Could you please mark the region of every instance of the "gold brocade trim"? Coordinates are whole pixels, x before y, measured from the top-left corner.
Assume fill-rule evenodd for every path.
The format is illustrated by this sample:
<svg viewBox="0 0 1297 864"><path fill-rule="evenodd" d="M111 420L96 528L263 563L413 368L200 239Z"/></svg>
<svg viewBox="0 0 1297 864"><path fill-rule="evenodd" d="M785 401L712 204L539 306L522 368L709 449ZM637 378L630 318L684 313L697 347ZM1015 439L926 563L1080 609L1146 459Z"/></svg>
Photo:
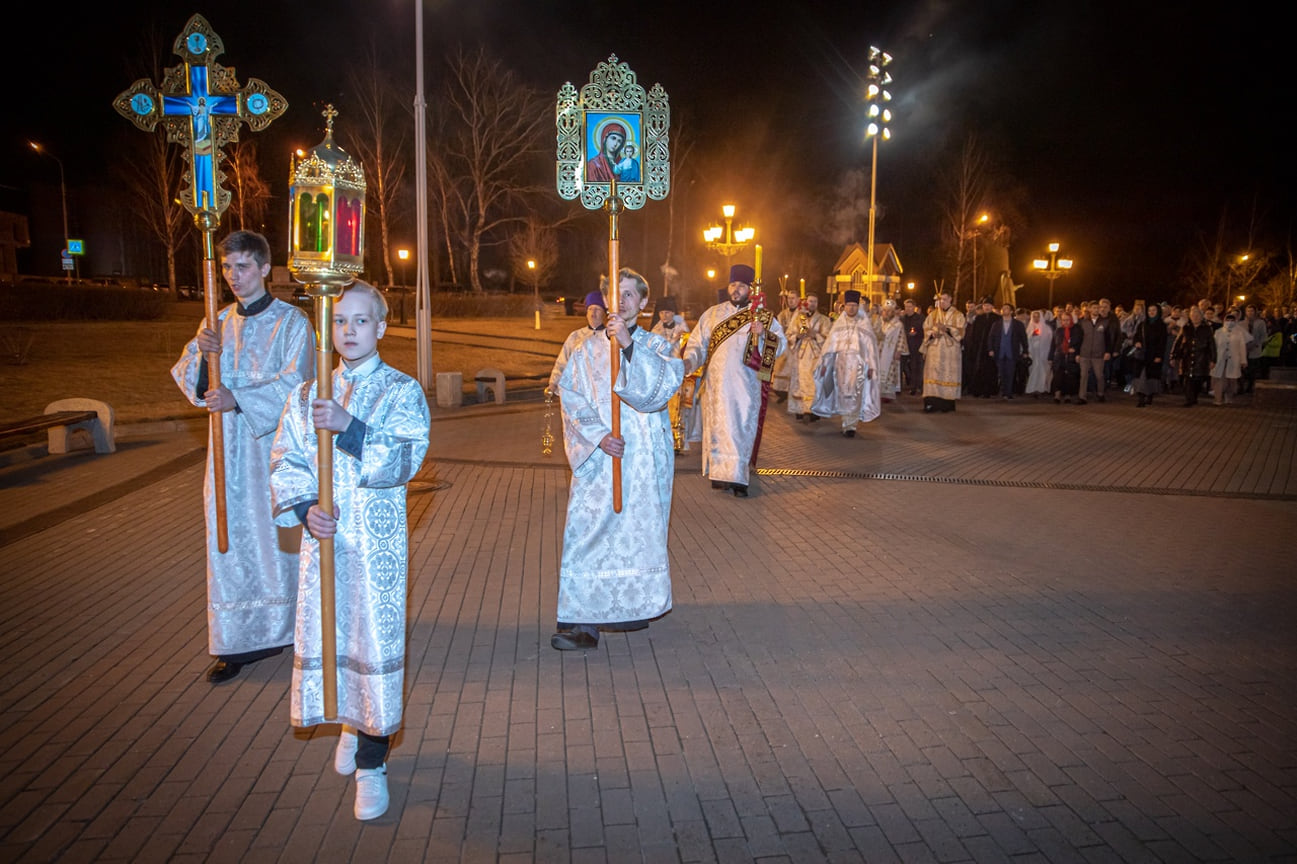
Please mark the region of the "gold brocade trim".
<svg viewBox="0 0 1297 864"><path fill-rule="evenodd" d="M754 317L762 322L764 328L769 329L773 316L769 310L762 308L754 312L746 308L735 313L722 321L713 329L708 346L707 357L704 363L704 371L721 344L750 322ZM759 380L768 381L772 378L772 370L777 350L777 340L768 339L762 354L761 369L758 374ZM745 346L743 358L745 363L753 348L752 339L756 337L749 332L749 341Z"/></svg>

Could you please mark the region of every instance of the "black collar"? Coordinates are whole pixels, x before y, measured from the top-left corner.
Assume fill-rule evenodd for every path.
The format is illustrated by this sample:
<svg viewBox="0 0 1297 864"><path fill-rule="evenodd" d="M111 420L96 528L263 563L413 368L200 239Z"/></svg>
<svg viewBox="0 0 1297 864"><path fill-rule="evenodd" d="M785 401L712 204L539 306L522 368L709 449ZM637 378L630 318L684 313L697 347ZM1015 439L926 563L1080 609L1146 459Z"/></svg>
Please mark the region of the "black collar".
<svg viewBox="0 0 1297 864"><path fill-rule="evenodd" d="M246 306L241 302L237 303L236 308L237 313L243 317L252 317L264 311L270 306L274 299L273 295L267 290L261 298Z"/></svg>

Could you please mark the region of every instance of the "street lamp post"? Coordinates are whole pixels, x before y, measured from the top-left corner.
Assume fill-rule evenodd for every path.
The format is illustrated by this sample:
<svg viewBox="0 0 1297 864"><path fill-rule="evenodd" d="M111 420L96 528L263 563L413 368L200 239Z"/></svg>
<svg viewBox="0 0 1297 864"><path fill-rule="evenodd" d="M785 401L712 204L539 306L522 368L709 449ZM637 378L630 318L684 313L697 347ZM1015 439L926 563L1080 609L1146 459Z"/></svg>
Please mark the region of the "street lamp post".
<svg viewBox="0 0 1297 864"><path fill-rule="evenodd" d="M867 256L868 290L872 301L874 290L876 189L878 145L879 138L890 140L891 111L886 105L893 99L886 87L892 83L892 77L885 69L893 59L891 55L872 45L869 50L866 96L867 110L866 136L872 140L872 151Z"/></svg>
<svg viewBox="0 0 1297 864"><path fill-rule="evenodd" d="M64 165L60 159L37 141L29 141L30 147L36 152L54 159L58 164L60 172L60 182L62 206L63 230L64 243L62 256L70 256L69 245L69 225ZM74 264L77 278L79 279L79 262L74 256ZM67 277L70 284L72 278L71 273Z"/></svg>
<svg viewBox="0 0 1297 864"><path fill-rule="evenodd" d="M410 250L405 248L399 248L397 251L397 256L400 262L402 284L401 289L401 304L400 317L402 326L407 323L406 308L406 296L408 292L408 261L410 257Z"/></svg>
<svg viewBox="0 0 1297 864"><path fill-rule="evenodd" d="M1074 263L1072 259L1059 257L1060 243L1052 242L1048 245L1049 259L1039 258L1033 260L1033 267L1043 273L1049 282L1049 287L1047 308L1053 310L1054 281L1060 276L1070 271Z"/></svg>
<svg viewBox="0 0 1297 864"><path fill-rule="evenodd" d="M537 265L535 259L528 259L527 264L533 285L534 315L534 330L541 330L541 308L538 290Z"/></svg>

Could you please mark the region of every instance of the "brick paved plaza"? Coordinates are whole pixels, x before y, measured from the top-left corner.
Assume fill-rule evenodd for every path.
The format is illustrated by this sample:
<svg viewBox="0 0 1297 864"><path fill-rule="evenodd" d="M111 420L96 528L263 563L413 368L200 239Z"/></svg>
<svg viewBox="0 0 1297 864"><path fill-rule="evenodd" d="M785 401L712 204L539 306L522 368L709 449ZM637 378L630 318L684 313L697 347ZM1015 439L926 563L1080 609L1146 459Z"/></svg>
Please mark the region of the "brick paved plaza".
<svg viewBox="0 0 1297 864"><path fill-rule="evenodd" d="M507 404L434 410L431 457L410 499L412 542L406 724L390 758L392 809L363 826L351 816L351 783L331 771L335 729L295 733L288 724L289 657L263 662L224 687L207 684L201 511L202 427L178 422L124 428L117 454L45 456L36 448L0 454L0 629L7 659L0 674L0 859L7 861L787 861L1297 861L1297 597L1293 564L1297 501L1297 410L1279 405L1135 409L1125 397L1087 406L963 401L955 415L923 415L908 397L848 441L827 420L809 428L772 409L751 499L711 491L693 453L678 460L672 528L675 611L645 631L607 636L595 652L550 650L568 473L560 451L541 456L542 405L512 396Z"/></svg>

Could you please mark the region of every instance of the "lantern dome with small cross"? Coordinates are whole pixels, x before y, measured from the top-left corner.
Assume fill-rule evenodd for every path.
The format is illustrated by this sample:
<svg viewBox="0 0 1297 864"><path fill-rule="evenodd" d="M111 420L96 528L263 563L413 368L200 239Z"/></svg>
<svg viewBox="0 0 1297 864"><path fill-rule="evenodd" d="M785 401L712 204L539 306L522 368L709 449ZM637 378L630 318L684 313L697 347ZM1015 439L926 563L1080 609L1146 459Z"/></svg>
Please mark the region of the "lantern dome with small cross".
<svg viewBox="0 0 1297 864"><path fill-rule="evenodd" d="M334 142L333 126L337 111L329 104L322 113L326 120L326 138L295 164L291 183L289 268L296 280L303 283L341 287L351 282L363 269L365 198L366 185L362 167Z"/></svg>

